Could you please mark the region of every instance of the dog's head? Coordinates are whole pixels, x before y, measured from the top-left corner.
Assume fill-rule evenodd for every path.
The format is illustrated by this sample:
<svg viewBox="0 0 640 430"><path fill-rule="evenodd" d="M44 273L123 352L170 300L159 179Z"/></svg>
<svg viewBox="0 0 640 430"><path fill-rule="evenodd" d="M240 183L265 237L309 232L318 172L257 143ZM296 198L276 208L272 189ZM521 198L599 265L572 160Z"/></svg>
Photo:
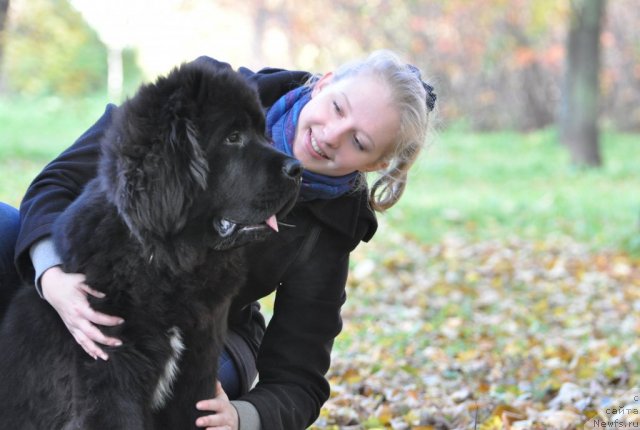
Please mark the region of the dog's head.
<svg viewBox="0 0 640 430"><path fill-rule="evenodd" d="M134 236L155 254L162 246L181 247L183 254L209 248L221 250L241 245L264 236L277 227L277 217L282 216L291 208L297 196L302 168L299 162L273 149L265 135L264 115L255 90L247 81L228 66L212 61L199 60L176 68L169 75L143 87L118 109L103 144L103 157L100 169L103 189Z"/></svg>

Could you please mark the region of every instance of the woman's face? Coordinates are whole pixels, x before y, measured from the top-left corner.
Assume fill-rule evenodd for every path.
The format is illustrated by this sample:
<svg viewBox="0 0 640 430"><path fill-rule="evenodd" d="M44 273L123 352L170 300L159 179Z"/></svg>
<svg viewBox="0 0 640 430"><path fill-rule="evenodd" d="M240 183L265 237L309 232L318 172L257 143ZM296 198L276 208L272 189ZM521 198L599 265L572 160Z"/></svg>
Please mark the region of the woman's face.
<svg viewBox="0 0 640 430"><path fill-rule="evenodd" d="M347 78L333 82L333 74L327 74L318 81L312 91L311 99L303 108L300 114L293 146L293 153L305 168L313 172L330 176L341 176L357 171L373 171L385 167L386 162L380 159L391 149L399 130L399 114L392 105L388 86L375 77L366 75Z"/></svg>

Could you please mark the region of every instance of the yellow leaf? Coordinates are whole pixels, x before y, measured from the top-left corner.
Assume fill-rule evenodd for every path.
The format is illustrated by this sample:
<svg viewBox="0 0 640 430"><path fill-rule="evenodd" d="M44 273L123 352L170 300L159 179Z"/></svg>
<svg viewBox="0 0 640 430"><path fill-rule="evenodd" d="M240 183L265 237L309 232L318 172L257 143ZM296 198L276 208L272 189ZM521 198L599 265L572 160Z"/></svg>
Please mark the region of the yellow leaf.
<svg viewBox="0 0 640 430"><path fill-rule="evenodd" d="M390 424L391 421L393 417L393 414L391 408L387 405L381 405L376 411L375 416L380 422L380 423L385 425Z"/></svg>
<svg viewBox="0 0 640 430"><path fill-rule="evenodd" d="M357 369L351 368L342 374L342 378L345 382L350 383L355 383L360 382L362 378L361 377Z"/></svg>
<svg viewBox="0 0 640 430"><path fill-rule="evenodd" d="M500 416L492 415L492 416L480 425L479 429L482 430L503 430L503 424L502 420Z"/></svg>
<svg viewBox="0 0 640 430"><path fill-rule="evenodd" d="M488 382L484 381L483 381L478 384L477 391L480 393L488 393L490 390L491 386Z"/></svg>
<svg viewBox="0 0 640 430"><path fill-rule="evenodd" d="M505 423L507 427L513 422L522 420L526 419L526 414L520 410L514 407L507 405L498 405L493 412L494 415L499 415Z"/></svg>
<svg viewBox="0 0 640 430"><path fill-rule="evenodd" d="M526 415L518 409L508 405L501 404L494 408L490 417L485 422L480 425L480 430L502 430L506 428L508 429L513 422L525 419Z"/></svg>

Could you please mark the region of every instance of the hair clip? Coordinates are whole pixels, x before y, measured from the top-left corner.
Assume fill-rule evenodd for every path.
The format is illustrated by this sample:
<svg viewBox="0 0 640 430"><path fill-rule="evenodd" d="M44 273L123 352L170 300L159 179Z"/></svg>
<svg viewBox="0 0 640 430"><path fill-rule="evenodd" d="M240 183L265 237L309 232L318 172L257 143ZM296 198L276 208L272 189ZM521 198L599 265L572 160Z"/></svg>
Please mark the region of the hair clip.
<svg viewBox="0 0 640 430"><path fill-rule="evenodd" d="M407 64L407 68L418 77L422 84L426 92L426 104L429 112L433 111L437 99L437 95L434 91L433 87L422 80L421 73L419 69L411 64Z"/></svg>

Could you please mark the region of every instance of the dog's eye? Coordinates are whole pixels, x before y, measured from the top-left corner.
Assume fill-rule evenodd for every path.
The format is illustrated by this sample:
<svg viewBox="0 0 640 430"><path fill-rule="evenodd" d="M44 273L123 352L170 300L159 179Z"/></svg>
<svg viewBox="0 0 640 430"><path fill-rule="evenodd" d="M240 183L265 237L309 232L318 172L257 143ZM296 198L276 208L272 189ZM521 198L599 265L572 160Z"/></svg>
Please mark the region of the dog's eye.
<svg viewBox="0 0 640 430"><path fill-rule="evenodd" d="M236 131L232 133L226 138L227 143L236 144L241 144L242 142L242 135L240 134L241 133Z"/></svg>

